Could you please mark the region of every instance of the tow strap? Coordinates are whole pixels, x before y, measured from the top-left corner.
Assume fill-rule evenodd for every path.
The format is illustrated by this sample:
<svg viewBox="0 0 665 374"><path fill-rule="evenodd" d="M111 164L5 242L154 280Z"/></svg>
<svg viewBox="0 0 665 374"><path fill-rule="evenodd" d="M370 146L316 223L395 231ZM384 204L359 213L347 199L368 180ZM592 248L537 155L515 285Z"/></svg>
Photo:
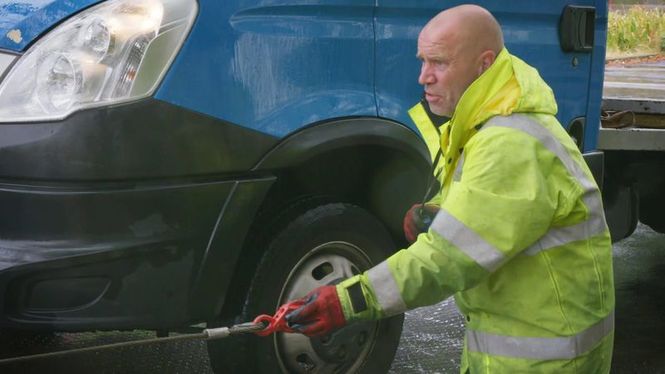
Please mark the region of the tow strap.
<svg viewBox="0 0 665 374"><path fill-rule="evenodd" d="M248 334L252 333L261 336L266 336L278 332L287 332L292 333L297 332L288 326L285 318L288 313L302 306L305 302L297 300L280 307L274 316L266 315L261 315L255 318L253 322L238 324L228 327L224 327L205 329L199 333L183 334L171 336L137 340L100 345L66 350L0 359L0 365L10 364L34 360L107 349L178 341L195 340L201 339L206 340L215 340L237 335Z"/></svg>

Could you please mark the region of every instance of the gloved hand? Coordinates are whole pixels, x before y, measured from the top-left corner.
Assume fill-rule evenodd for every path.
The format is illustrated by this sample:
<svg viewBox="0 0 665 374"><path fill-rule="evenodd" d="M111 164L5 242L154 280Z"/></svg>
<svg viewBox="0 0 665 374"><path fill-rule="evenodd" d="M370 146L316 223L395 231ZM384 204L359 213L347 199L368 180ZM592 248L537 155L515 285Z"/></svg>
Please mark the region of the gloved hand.
<svg viewBox="0 0 665 374"><path fill-rule="evenodd" d="M346 325L346 320L344 316L341 304L335 286L330 285L316 288L303 298L305 304L292 312L286 315L286 321L290 327L310 337L315 336L325 335Z"/></svg>
<svg viewBox="0 0 665 374"><path fill-rule="evenodd" d="M419 234L427 231L433 220L440 208L436 205L430 204L415 204L406 213L403 220L403 230L407 241L411 244L416 241L417 237Z"/></svg>

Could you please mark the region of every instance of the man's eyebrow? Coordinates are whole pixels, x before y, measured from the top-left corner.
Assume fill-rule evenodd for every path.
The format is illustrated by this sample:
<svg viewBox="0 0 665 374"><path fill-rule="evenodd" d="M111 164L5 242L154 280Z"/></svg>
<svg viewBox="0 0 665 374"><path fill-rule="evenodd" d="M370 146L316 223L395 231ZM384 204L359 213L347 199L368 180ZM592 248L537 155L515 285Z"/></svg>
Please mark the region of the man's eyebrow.
<svg viewBox="0 0 665 374"><path fill-rule="evenodd" d="M445 54L441 53L436 53L426 57L429 60L433 60L437 61L444 60L448 57ZM422 60L426 59L425 58L421 52L417 52L416 57L417 58Z"/></svg>

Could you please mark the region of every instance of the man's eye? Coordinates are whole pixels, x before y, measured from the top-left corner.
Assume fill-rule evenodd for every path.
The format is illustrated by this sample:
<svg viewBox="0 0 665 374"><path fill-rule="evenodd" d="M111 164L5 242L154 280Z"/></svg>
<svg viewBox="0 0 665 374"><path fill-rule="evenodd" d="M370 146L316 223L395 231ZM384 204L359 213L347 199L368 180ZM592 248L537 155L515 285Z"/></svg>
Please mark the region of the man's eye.
<svg viewBox="0 0 665 374"><path fill-rule="evenodd" d="M446 62L443 60L434 60L436 61L432 61L432 65L433 65L437 67L444 67L446 66Z"/></svg>

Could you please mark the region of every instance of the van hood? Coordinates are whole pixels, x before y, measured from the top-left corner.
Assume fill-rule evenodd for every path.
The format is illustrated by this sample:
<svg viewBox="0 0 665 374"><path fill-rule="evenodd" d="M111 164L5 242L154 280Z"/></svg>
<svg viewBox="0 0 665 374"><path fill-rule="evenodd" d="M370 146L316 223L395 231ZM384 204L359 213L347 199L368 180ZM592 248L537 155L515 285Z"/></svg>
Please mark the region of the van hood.
<svg viewBox="0 0 665 374"><path fill-rule="evenodd" d="M0 0L0 49L16 52L22 52L34 41L45 32L68 17L92 5L100 2L100 0L26 0L22 1Z"/></svg>

